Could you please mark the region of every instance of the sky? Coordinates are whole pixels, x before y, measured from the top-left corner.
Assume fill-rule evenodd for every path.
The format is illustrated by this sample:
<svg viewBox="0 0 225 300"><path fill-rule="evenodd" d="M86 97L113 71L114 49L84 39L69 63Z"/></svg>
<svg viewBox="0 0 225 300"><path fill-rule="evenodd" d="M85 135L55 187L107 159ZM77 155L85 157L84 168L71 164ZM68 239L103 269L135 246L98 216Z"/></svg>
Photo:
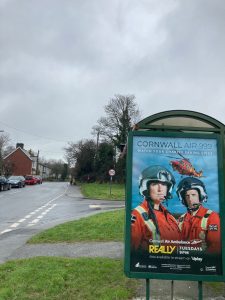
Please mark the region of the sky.
<svg viewBox="0 0 225 300"><path fill-rule="evenodd" d="M127 95L134 94L141 113L141 119L157 113L169 110L191 110L206 114L225 124L225 0L135 0L72 0L0 0L0 129L9 134L11 144L15 146L17 142L23 143L26 150L39 151L40 156L49 159L64 159L64 149L69 141L76 142L82 139L93 138L91 134L92 128L100 117L105 116L104 107L115 94Z"/></svg>

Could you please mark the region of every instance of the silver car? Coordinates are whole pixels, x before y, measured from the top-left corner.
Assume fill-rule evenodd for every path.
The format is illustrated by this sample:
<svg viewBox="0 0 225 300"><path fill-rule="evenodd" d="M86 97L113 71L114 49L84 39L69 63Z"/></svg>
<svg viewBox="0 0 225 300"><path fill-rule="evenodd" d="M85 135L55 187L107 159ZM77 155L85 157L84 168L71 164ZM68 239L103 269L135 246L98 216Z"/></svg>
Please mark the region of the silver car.
<svg viewBox="0 0 225 300"><path fill-rule="evenodd" d="M8 180L11 185L11 187L16 187L20 188L25 187L25 178L22 176L10 176L8 179Z"/></svg>

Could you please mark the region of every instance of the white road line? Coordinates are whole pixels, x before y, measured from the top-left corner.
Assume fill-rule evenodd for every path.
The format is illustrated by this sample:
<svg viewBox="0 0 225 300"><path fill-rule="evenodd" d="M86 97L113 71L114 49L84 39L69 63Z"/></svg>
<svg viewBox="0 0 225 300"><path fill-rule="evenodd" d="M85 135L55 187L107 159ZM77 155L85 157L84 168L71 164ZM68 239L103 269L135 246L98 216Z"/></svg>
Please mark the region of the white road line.
<svg viewBox="0 0 225 300"><path fill-rule="evenodd" d="M21 223L25 221L27 219L24 218L22 219L21 219L17 222Z"/></svg>
<svg viewBox="0 0 225 300"><path fill-rule="evenodd" d="M66 192L68 188L67 188L64 193L54 198L49 201L44 205L43 205L37 209L35 211L31 212L23 218L11 225L10 228L3 230L0 234L1 235L5 233L9 232L13 230L12 228L16 228L17 227L23 222L30 218L39 211L48 206L54 201L58 199L63 196ZM52 204L46 211L42 212L42 214L34 219L33 221L29 222L27 226L32 226L39 222L44 216L46 214L58 204ZM19 192L15 192L13 193L17 193ZM0 197L2 197L1 195Z"/></svg>
<svg viewBox="0 0 225 300"><path fill-rule="evenodd" d="M23 218L27 219L31 217L31 214L27 215Z"/></svg>
<svg viewBox="0 0 225 300"><path fill-rule="evenodd" d="M11 231L14 229L7 229L1 232L0 231L0 235Z"/></svg>
<svg viewBox="0 0 225 300"><path fill-rule="evenodd" d="M33 221L28 224L37 224L35 223L39 222L39 219L34 219Z"/></svg>
<svg viewBox="0 0 225 300"><path fill-rule="evenodd" d="M28 226L33 226L33 225L38 223L40 220L41 219L43 218L45 214L46 214L58 204L51 204L53 205L46 210L47 211L42 212L42 214L38 216L33 220L29 222Z"/></svg>
<svg viewBox="0 0 225 300"><path fill-rule="evenodd" d="M19 226L21 224L19 223L15 223L10 226L11 228L15 228Z"/></svg>

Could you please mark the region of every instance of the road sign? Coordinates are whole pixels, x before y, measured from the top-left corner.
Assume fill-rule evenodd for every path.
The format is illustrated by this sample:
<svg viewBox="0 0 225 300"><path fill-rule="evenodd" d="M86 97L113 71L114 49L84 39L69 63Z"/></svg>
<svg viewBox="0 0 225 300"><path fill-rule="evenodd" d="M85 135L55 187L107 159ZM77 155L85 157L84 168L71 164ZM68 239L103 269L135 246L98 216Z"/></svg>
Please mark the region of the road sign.
<svg viewBox="0 0 225 300"><path fill-rule="evenodd" d="M116 175L115 174L115 170L114 169L110 169L109 171L109 175L112 176Z"/></svg>

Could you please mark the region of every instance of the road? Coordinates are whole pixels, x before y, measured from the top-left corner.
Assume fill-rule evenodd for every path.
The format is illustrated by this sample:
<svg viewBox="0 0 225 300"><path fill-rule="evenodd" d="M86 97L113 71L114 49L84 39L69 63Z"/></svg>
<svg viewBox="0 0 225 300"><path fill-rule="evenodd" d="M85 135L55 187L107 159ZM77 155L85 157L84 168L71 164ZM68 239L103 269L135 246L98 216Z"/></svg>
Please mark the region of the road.
<svg viewBox="0 0 225 300"><path fill-rule="evenodd" d="M98 208L93 200L84 199L80 193L78 188L74 186L69 186L68 183L62 183L46 182L41 185L29 186L19 189L12 189L9 191L0 192L0 246L0 263L4 262L9 259L13 252L20 247L33 235L41 231L67 221L76 219L96 213ZM98 201L97 204L102 204L102 210L110 209L111 202Z"/></svg>

